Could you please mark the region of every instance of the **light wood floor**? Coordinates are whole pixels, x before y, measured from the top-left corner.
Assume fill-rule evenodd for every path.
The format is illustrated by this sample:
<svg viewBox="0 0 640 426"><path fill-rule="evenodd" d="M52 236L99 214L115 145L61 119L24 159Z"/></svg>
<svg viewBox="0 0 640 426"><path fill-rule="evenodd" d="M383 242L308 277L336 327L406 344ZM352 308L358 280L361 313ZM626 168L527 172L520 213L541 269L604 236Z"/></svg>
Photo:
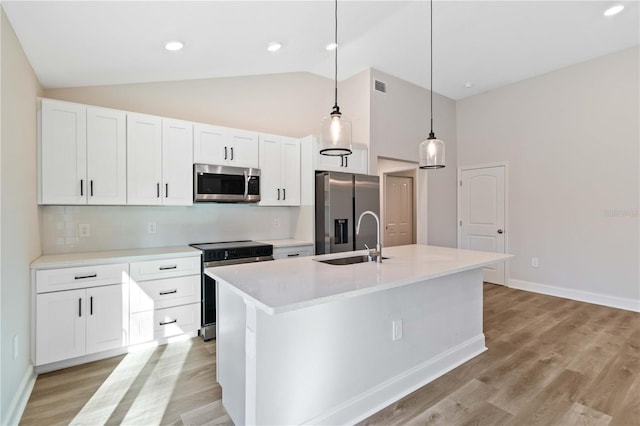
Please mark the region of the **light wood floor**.
<svg viewBox="0 0 640 426"><path fill-rule="evenodd" d="M365 420L361 425L549 425L640 425L640 314L485 284L484 328L489 350ZM46 374L39 376L21 422L26 425L75 424L229 424L220 403L221 388L215 382L215 342L204 343L199 338Z"/></svg>

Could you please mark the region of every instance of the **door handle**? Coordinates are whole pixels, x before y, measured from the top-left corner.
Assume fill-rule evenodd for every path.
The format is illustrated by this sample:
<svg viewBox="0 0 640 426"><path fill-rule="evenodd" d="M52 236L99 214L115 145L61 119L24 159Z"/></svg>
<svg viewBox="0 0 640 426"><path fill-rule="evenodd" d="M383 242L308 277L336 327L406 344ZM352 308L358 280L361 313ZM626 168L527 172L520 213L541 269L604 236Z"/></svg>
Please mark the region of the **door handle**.
<svg viewBox="0 0 640 426"><path fill-rule="evenodd" d="M170 324L177 323L177 319L175 319L173 320L161 322L160 321L159 325L162 326Z"/></svg>
<svg viewBox="0 0 640 426"><path fill-rule="evenodd" d="M93 189L93 180L90 180L90 195L92 198L94 194L92 193L94 192Z"/></svg>
<svg viewBox="0 0 640 426"><path fill-rule="evenodd" d="M234 159L234 149L232 146L230 149L231 156L230 154L230 160L233 161Z"/></svg>
<svg viewBox="0 0 640 426"><path fill-rule="evenodd" d="M339 157L341 158L341 167L344 167L344 156Z"/></svg>
<svg viewBox="0 0 640 426"><path fill-rule="evenodd" d="M80 193L81 196L85 195L83 193L83 179L81 179L80 182L80 192L81 194Z"/></svg>
<svg viewBox="0 0 640 426"><path fill-rule="evenodd" d="M168 198L168 183L165 183L165 198Z"/></svg>
<svg viewBox="0 0 640 426"><path fill-rule="evenodd" d="M499 234L503 234L504 231L502 229L498 229L497 232Z"/></svg>
<svg viewBox="0 0 640 426"><path fill-rule="evenodd" d="M166 270L177 269L177 265L172 265L168 266L161 266L160 265L159 270L163 271Z"/></svg>
<svg viewBox="0 0 640 426"><path fill-rule="evenodd" d="M82 298L79 298L78 303L78 316L81 317L82 317Z"/></svg>
<svg viewBox="0 0 640 426"><path fill-rule="evenodd" d="M91 296L90 299L90 315L93 315L93 296Z"/></svg>
<svg viewBox="0 0 640 426"><path fill-rule="evenodd" d="M277 191L277 200L280 200L280 188L278 188Z"/></svg>
<svg viewBox="0 0 640 426"><path fill-rule="evenodd" d="M225 155L224 153L224 159L227 160L228 158L228 153L226 145L224 148Z"/></svg>
<svg viewBox="0 0 640 426"><path fill-rule="evenodd" d="M157 183L157 198L160 198L160 183Z"/></svg>
<svg viewBox="0 0 640 426"><path fill-rule="evenodd" d="M349 168L348 167L348 157L344 157L345 161L345 167Z"/></svg>
<svg viewBox="0 0 640 426"><path fill-rule="evenodd" d="M159 292L159 295L164 295L175 294L177 293L177 289L172 289L174 290L163 291Z"/></svg>
<svg viewBox="0 0 640 426"><path fill-rule="evenodd" d="M283 200L286 200L286 188L283 188Z"/></svg>

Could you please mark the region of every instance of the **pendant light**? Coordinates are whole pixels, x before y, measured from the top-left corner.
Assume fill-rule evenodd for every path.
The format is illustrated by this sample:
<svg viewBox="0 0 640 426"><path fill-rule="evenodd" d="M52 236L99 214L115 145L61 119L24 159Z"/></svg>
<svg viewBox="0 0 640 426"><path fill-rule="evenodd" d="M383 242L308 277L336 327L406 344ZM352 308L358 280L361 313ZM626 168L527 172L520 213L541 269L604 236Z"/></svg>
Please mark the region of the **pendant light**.
<svg viewBox="0 0 640 426"><path fill-rule="evenodd" d="M443 141L436 138L433 129L433 0L430 0L430 80L430 112L431 116L430 123L430 132L428 138L420 143L419 150L419 167L423 169L439 169L445 167L445 145Z"/></svg>
<svg viewBox="0 0 640 426"><path fill-rule="evenodd" d="M330 156L343 156L352 154L351 137L351 123L343 117L337 102L337 95L338 91L337 87L338 49L338 41L337 37L338 23L338 14L337 9L339 1L335 0L335 26L334 41L335 47L334 52L335 56L334 101L334 105L330 114L322 120L321 129L320 154Z"/></svg>

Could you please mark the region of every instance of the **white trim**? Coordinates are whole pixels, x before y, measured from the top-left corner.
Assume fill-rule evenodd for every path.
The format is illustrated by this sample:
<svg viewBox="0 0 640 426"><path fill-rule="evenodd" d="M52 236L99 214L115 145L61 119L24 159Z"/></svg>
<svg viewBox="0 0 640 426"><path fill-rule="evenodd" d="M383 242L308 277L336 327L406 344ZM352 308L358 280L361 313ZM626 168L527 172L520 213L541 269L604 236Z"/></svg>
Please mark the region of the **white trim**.
<svg viewBox="0 0 640 426"><path fill-rule="evenodd" d="M29 366L17 391L9 407L6 420L2 420L2 425L18 425L24 412L26 406L32 392L37 376L32 365Z"/></svg>
<svg viewBox="0 0 640 426"><path fill-rule="evenodd" d="M513 279L509 279L508 286L512 288L558 297L589 303L611 307L636 312L640 312L640 300L607 295L600 293L596 293L543 284L521 280Z"/></svg>
<svg viewBox="0 0 640 426"><path fill-rule="evenodd" d="M504 216L504 229L505 233L504 246L504 254L509 253L509 244L510 230L509 213L510 209L509 198L509 162L507 161L470 166L462 166L458 167L456 184L457 192L457 218L456 223L457 243L457 247L460 248L460 240L461 236L459 223L461 219L461 194L459 182L461 181L461 175L462 171L481 169L485 168L504 167L504 203L505 207ZM509 262L504 262L504 282L506 286L510 280L510 269Z"/></svg>
<svg viewBox="0 0 640 426"><path fill-rule="evenodd" d="M335 407L329 412L308 420L303 424L356 424L441 376L487 350L485 343L485 337L482 333L414 367Z"/></svg>

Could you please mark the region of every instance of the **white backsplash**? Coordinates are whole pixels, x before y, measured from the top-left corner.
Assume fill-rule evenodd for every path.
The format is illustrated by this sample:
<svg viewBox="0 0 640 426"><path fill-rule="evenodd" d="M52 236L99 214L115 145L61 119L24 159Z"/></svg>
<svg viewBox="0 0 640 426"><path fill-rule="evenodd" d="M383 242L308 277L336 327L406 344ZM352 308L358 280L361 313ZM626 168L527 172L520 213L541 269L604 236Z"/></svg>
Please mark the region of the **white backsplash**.
<svg viewBox="0 0 640 426"><path fill-rule="evenodd" d="M262 207L252 204L230 204L206 203L186 207L151 206L41 206L41 233L43 254L50 254L185 245L194 243L241 240L277 239L294 237L298 223L299 208L281 207ZM81 237L79 231L80 224L89 224L90 237ZM149 223L155 223L156 233L148 233Z"/></svg>

